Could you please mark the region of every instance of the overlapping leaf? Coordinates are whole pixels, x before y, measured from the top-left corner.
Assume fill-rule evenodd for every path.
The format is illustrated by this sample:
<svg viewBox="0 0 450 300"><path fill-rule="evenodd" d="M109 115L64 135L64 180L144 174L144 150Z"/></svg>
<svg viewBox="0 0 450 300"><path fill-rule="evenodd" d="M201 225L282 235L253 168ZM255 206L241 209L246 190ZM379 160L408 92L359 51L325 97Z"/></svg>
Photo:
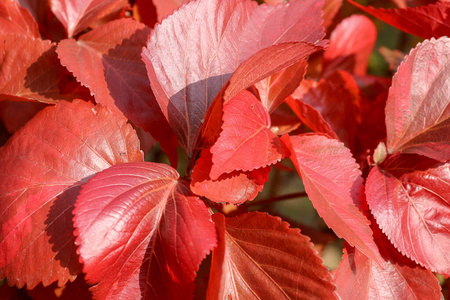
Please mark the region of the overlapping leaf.
<svg viewBox="0 0 450 300"><path fill-rule="evenodd" d="M393 9L376 8L369 6L365 7L351 0L347 0L347 1L366 12L395 27L408 33L424 38L436 38L450 35L450 24L449 20L450 16L450 2L446 1L438 1L434 4L431 4L424 6L409 8Z"/></svg>
<svg viewBox="0 0 450 300"><path fill-rule="evenodd" d="M243 171L250 171L276 163L288 155L288 150L276 135L270 129L270 117L260 101L250 92L244 90L239 94L224 105L224 109L222 131L217 141L211 149L213 163L211 168L210 177L214 180L218 179L220 175L238 170Z"/></svg>
<svg viewBox="0 0 450 300"><path fill-rule="evenodd" d="M405 258L398 263L386 260L386 267L383 269L375 262L363 254L357 249L351 248L350 251L344 248L344 255L335 276L336 276L335 283L337 287L337 294L343 299L423 299L436 300L443 299L438 282L435 276L428 270L423 269L409 261ZM397 251L393 248L392 251Z"/></svg>
<svg viewBox="0 0 450 300"><path fill-rule="evenodd" d="M210 172L213 165L212 160L212 155L208 149L203 149L200 157L197 161L192 173L191 189L196 195L203 196L213 201L221 203L228 203L239 204L249 200L253 200L257 195L263 189L264 183L268 181L268 178L270 167L267 167L244 172L240 171L234 171L228 174L222 174L215 180L210 179Z"/></svg>
<svg viewBox="0 0 450 300"><path fill-rule="evenodd" d="M63 95L59 86L64 84L70 75L65 68L61 66L55 51L56 45L50 42L20 34L7 34L0 36L0 61L2 62L0 72L0 100L23 100L27 101L36 100L47 103L54 103L62 99L69 99L74 98L70 95Z"/></svg>
<svg viewBox="0 0 450 300"><path fill-rule="evenodd" d="M14 33L18 34L22 34L30 37L39 38L40 36L37 23L26 9L21 7L16 0L5 0L0 2L0 34Z"/></svg>
<svg viewBox="0 0 450 300"><path fill-rule="evenodd" d="M191 193L185 183L178 180L179 176L175 169L163 164L140 162L114 166L96 175L82 188L74 211L77 240L80 256L84 264L83 271L87 273L86 277L89 283L99 283L93 288L94 296L98 299L136 299L140 298L161 299L189 299L193 291L193 281L201 261L216 244L215 228L205 204L196 196Z"/></svg>
<svg viewBox="0 0 450 300"><path fill-rule="evenodd" d="M291 159L300 175L311 202L325 222L338 236L345 239L348 243L362 251L365 255L377 261L380 265L384 264L373 238L369 220L363 215L364 203L364 197L361 173L348 148L336 140L321 135L309 134L289 137L283 135L282 140L289 146L292 154Z"/></svg>
<svg viewBox="0 0 450 300"><path fill-rule="evenodd" d="M136 134L125 118L112 114L107 108L80 101L69 102L61 101L56 106L47 108L40 112L8 141L0 150L0 202L2 203L0 213L0 278L7 277L9 285L15 284L20 287L26 284L29 289L42 281L45 286L57 280L60 286L70 279L74 279L81 269L75 250L72 219L72 209L81 184L90 176L112 165L132 161L142 161L143 157Z"/></svg>
<svg viewBox="0 0 450 300"><path fill-rule="evenodd" d="M238 0L226 1L213 1L199 0L185 5L163 21L161 25L156 27L143 53L152 87L164 114L176 133L180 143L190 156L196 146L204 118L209 107L221 88L240 64L262 49L278 43L300 41L315 43L323 37L323 29L321 25L321 1L292 1L291 3L274 7L267 5L257 6L256 2ZM258 80L271 75L270 73ZM256 73L251 77L257 77Z"/></svg>
<svg viewBox="0 0 450 300"><path fill-rule="evenodd" d="M62 64L72 72L82 84L88 87L95 96L96 101L106 105L117 112L122 113L134 123L148 131L161 143L162 147L170 157L172 163L176 165L176 155L177 142L174 134L161 111L152 92L145 67L140 56L141 51L147 40L151 30L143 24L130 19L120 19L103 25L82 36L76 41L72 39L67 39L60 42L57 49Z"/></svg>
<svg viewBox="0 0 450 300"><path fill-rule="evenodd" d="M51 5L51 9L55 16L59 19L66 29L68 37L72 37L84 30L94 22L102 17L127 5L127 0L50 0Z"/></svg>
<svg viewBox="0 0 450 300"><path fill-rule="evenodd" d="M367 179L366 188L367 201L379 226L397 248L405 255L427 268L442 274L450 274L450 234L448 230L450 223L449 217L450 211L450 163L440 163L432 159L417 155L407 154L401 154L389 158L381 167L377 166L372 169Z"/></svg>
<svg viewBox="0 0 450 300"><path fill-rule="evenodd" d="M174 10L178 9L181 5L190 1L191 0L151 0L153 1L156 8L157 14L157 18L158 22L160 22L165 18L171 14L172 14Z"/></svg>
<svg viewBox="0 0 450 300"><path fill-rule="evenodd" d="M387 148L391 154L400 151L417 153L440 160L445 161L450 159L450 96L450 49L450 38L445 37L435 40L425 41L414 49L399 68L393 79L386 106Z"/></svg>
<svg viewBox="0 0 450 300"><path fill-rule="evenodd" d="M213 252L212 263L208 291L208 299L250 299L254 298L265 299L297 299L315 297L322 299L334 299L334 287L331 283L331 276L323 265L321 259L313 249L308 237L301 234L298 229L289 228L288 223L283 222L278 218L256 212L246 214L231 218L225 218L222 214L218 213L213 216L219 236L218 246Z"/></svg>
<svg viewBox="0 0 450 300"><path fill-rule="evenodd" d="M374 47L377 36L376 27L370 19L361 15L352 15L341 22L333 31L330 38L329 47L324 53L323 70L323 74L328 74L332 71L338 69L344 70L352 74L361 75L365 75L369 59Z"/></svg>

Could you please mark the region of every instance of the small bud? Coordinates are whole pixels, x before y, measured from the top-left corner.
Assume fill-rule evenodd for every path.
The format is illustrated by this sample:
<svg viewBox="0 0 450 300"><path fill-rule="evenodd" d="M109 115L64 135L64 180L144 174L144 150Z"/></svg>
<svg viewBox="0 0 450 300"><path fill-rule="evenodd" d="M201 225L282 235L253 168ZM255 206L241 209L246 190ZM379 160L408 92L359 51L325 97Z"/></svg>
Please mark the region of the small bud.
<svg viewBox="0 0 450 300"><path fill-rule="evenodd" d="M380 142L374 152L373 158L375 163L377 165L382 163L385 159L387 155L387 150L386 145L382 142Z"/></svg>

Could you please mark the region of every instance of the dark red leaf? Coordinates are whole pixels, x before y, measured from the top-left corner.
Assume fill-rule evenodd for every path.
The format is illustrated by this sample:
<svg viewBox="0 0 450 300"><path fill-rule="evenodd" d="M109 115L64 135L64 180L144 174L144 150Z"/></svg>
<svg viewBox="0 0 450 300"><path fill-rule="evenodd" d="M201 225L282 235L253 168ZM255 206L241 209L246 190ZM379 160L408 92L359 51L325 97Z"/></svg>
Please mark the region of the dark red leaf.
<svg viewBox="0 0 450 300"><path fill-rule="evenodd" d="M255 86L258 91L260 99L267 111L271 114L288 96L292 94L299 85L302 80L306 70L307 64L307 60L302 60L289 67L256 83Z"/></svg>
<svg viewBox="0 0 450 300"><path fill-rule="evenodd" d="M141 59L140 54L150 34L150 29L141 23L130 19L120 19L101 26L82 36L76 41L72 39L67 39L60 42L57 49L61 63L69 69L83 85L89 88L94 95L97 102L104 104L116 111L123 114L135 124L150 132L154 138L160 142L163 149L168 155L172 164L176 167L177 155L176 151L177 145L176 138L160 109L152 92L145 67Z"/></svg>
<svg viewBox="0 0 450 300"><path fill-rule="evenodd" d="M80 256L84 264L83 270L89 283L98 283L92 289L96 299L137 299L141 298L160 299L189 299L192 294L195 275L203 258L216 244L215 228L205 204L196 196L192 194L184 182L180 182L178 173L172 168L164 164L141 162L114 166L94 176L83 187L78 197L74 212L77 240Z"/></svg>
<svg viewBox="0 0 450 300"><path fill-rule="evenodd" d="M223 174L232 172L236 170L243 171L250 171L264 167L278 162L289 154L287 149L277 136L270 129L270 117L260 101L250 92L244 90L224 105L223 121L222 130L216 143L211 147L212 159L212 165L210 175L211 179L216 180Z"/></svg>
<svg viewBox="0 0 450 300"><path fill-rule="evenodd" d="M450 47L450 38L444 37L437 40L426 41L416 47L401 65L394 77L386 105L387 146L389 153L402 152L416 153L434 158L443 161L450 160L450 96Z"/></svg>
<svg viewBox="0 0 450 300"><path fill-rule="evenodd" d="M292 154L291 159L301 177L307 193L313 205L328 226L340 237L345 239L348 243L362 251L365 255L384 265L374 241L372 231L369 226L370 222L363 213L365 207L363 185L360 171L349 149L335 139L331 139L321 135L305 134L291 137L283 136L282 140L289 146Z"/></svg>
<svg viewBox="0 0 450 300"><path fill-rule="evenodd" d="M341 22L333 31L330 38L329 47L324 53L323 60L323 74L328 74L334 70L339 69L344 70L352 74L361 75L365 75L366 73L368 62L376 41L377 35L376 27L370 19L361 15L352 15Z"/></svg>
<svg viewBox="0 0 450 300"><path fill-rule="evenodd" d="M392 9L376 8L369 6L365 7L351 0L347 0L347 1L366 12L387 23L399 29L411 34L424 38L428 38L446 36L450 36L450 24L449 20L450 14L450 2L446 1L439 1L434 4L412 8Z"/></svg>
<svg viewBox="0 0 450 300"><path fill-rule="evenodd" d="M239 171L234 171L228 174L223 174L219 176L217 180L212 180L209 175L213 164L212 161L212 155L208 149L203 149L200 157L197 161L192 174L191 189L194 193L200 196L203 196L215 202L223 203L224 202L228 203L239 204L249 200L253 200L263 188L264 183L268 181L268 178L270 167L267 167L245 172Z"/></svg>
<svg viewBox="0 0 450 300"><path fill-rule="evenodd" d="M74 36L89 26L95 21L103 17L108 14L121 9L129 3L125 0L50 0L52 11L65 27L69 38Z"/></svg>
<svg viewBox="0 0 450 300"><path fill-rule="evenodd" d="M396 263L386 260L386 267L383 269L375 262L356 249L352 248L348 250L344 247L344 256L335 275L335 283L337 287L337 294L343 299L421 299L438 300L443 298L440 292L440 287L437 279L431 272L411 263Z"/></svg>
<svg viewBox="0 0 450 300"><path fill-rule="evenodd" d="M300 119L291 113L285 110L280 109L276 109L270 116L271 120L271 125L270 130L276 134L280 136L295 130L301 125Z"/></svg>
<svg viewBox="0 0 450 300"><path fill-rule="evenodd" d="M139 148L139 141L134 131L125 118L112 114L107 108L93 105L83 101L75 101L71 103L61 101L56 106L46 108L38 114L11 138L0 150L0 202L2 203L0 211L0 278L7 277L9 285L16 284L19 288L26 284L28 288L32 288L42 281L45 286L57 280L60 286L74 279L81 269L75 250L72 217L72 210L80 185L90 176L115 164L133 161L143 161L143 156Z"/></svg>
<svg viewBox="0 0 450 300"><path fill-rule="evenodd" d="M399 251L408 257L431 270L448 276L450 272L450 234L448 230L450 224L448 216L450 215L450 163L445 164L419 155L403 154L390 157L381 167L376 166L372 169L367 179L366 188L367 201L379 226Z"/></svg>
<svg viewBox="0 0 450 300"><path fill-rule="evenodd" d="M143 23L151 28L155 27L154 26L157 22L157 15L156 8L152 1L146 0L137 0L134 2L133 9L133 18Z"/></svg>
<svg viewBox="0 0 450 300"><path fill-rule="evenodd" d="M39 38L40 36L37 23L33 18L31 14L24 8L19 5L16 0L4 0L0 2L0 35L13 34L22 34L30 37Z"/></svg>
<svg viewBox="0 0 450 300"><path fill-rule="evenodd" d="M47 103L55 103L59 100L64 99L73 99L72 95L63 95L60 89L60 84L66 83L66 77L71 75L66 69L61 66L55 50L57 46L49 41L18 34L7 34L0 36L0 60L2 63L0 71L0 100L20 100L27 101L36 100Z"/></svg>
<svg viewBox="0 0 450 300"><path fill-rule="evenodd" d="M276 217L261 213L253 212L230 218L226 218L218 212L213 216L219 236L219 242L217 247L213 252L212 262L208 292L208 299L254 299L307 299L313 295L320 299L335 299L334 287L331 283L332 277L323 265L321 259L313 248L309 238L301 234L299 229L289 228L289 224Z"/></svg>
<svg viewBox="0 0 450 300"><path fill-rule="evenodd" d="M209 107L216 96L238 66L259 51L274 44L297 41L317 43L324 35L321 25L321 1L295 1L274 7L267 5L257 6L257 2L238 0L227 1L211 0L201 0L188 3L182 7L156 27L143 53L143 57L155 95L167 119L176 133L180 143L190 157L197 145L202 125ZM268 71L256 69L246 81L252 84L269 76L271 72L262 75L256 72ZM272 72L280 71L301 58L297 59ZM266 62L265 66L270 66L270 58L265 58ZM234 91L238 94L242 89ZM278 52L273 56L279 56Z"/></svg>
<svg viewBox="0 0 450 300"><path fill-rule="evenodd" d="M9 133L14 133L22 127L31 119L35 116L35 114L47 106L47 104L36 102L12 101L0 101L0 117Z"/></svg>
<svg viewBox="0 0 450 300"><path fill-rule="evenodd" d="M41 299L50 300L92 300L92 295L89 289L90 286L86 283L83 272L81 273L74 282L67 282L64 286L58 287L56 283L54 283L47 287L45 287L41 284L37 285L33 290L27 290L27 294L31 296L32 298L37 300Z"/></svg>

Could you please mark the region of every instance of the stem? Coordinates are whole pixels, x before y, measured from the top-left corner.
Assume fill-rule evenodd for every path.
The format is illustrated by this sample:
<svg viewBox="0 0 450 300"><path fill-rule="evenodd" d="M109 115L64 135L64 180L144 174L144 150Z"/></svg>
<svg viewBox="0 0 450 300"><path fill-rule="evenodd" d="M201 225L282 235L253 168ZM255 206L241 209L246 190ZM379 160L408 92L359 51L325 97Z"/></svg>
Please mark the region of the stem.
<svg viewBox="0 0 450 300"><path fill-rule="evenodd" d="M261 201L251 202L248 203L247 206L260 205L264 205L269 204L280 201L287 200L295 198L307 197L308 196L306 192L297 192L299 193L295 193L284 195L271 198L262 200Z"/></svg>

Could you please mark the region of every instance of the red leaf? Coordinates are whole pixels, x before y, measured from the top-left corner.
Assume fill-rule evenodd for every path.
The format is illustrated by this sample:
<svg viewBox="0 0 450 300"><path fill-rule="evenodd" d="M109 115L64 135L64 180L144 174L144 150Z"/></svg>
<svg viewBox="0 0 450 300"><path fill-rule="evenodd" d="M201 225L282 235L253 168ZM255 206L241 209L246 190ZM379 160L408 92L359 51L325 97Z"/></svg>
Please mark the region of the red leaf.
<svg viewBox="0 0 450 300"><path fill-rule="evenodd" d="M62 287L58 287L56 283L54 283L47 287L45 287L41 284L37 285L33 290L27 290L27 294L33 298L31 299L60 300L92 300L92 295L89 289L90 286L86 283L83 272L81 273L74 282L69 282Z"/></svg>
<svg viewBox="0 0 450 300"><path fill-rule="evenodd" d="M353 248L349 251L344 247L344 256L335 275L335 283L337 287L337 292L342 299L421 299L438 300L442 298L440 291L440 287L436 278L430 271L423 269L410 263L393 263L386 260L386 267L383 269L372 260L365 256L359 251Z"/></svg>
<svg viewBox="0 0 450 300"><path fill-rule="evenodd" d="M215 202L239 204L249 200L253 200L263 188L264 183L268 181L268 178L270 167L263 168L245 172L239 171L234 171L228 174L223 174L219 176L217 180L212 180L209 175L213 164L212 161L212 155L208 149L203 149L200 157L197 161L192 174L191 189L196 195L203 196Z"/></svg>
<svg viewBox="0 0 450 300"><path fill-rule="evenodd" d="M224 105L224 109L222 131L217 141L211 148L212 158L212 165L210 175L211 179L216 180L224 173L230 173L236 170L243 171L250 171L276 163L288 155L288 151L278 137L270 129L270 117L258 99L250 92L244 90L239 94Z"/></svg>
<svg viewBox="0 0 450 300"><path fill-rule="evenodd" d="M22 127L31 119L41 110L47 106L47 104L36 102L10 101L0 101L0 117L9 133L14 133Z"/></svg>
<svg viewBox="0 0 450 300"><path fill-rule="evenodd" d="M30 37L39 38L40 36L37 23L33 18L31 14L24 8L19 5L16 0L4 0L0 2L0 35L13 34L22 34Z"/></svg>
<svg viewBox="0 0 450 300"><path fill-rule="evenodd" d="M63 95L60 90L60 85L66 82L66 77L70 76L66 69L61 66L58 59L55 51L56 45L47 41L17 34L9 34L0 36L0 60L2 64L0 71L0 100L21 100L25 101L36 100L47 103L55 103L61 99L74 99L69 95Z"/></svg>
<svg viewBox="0 0 450 300"><path fill-rule="evenodd" d="M57 50L62 64L72 72L82 84L89 88L94 95L97 102L104 104L116 111L123 114L135 124L142 127L160 142L163 149L168 155L173 165L176 166L177 155L176 151L177 145L176 138L160 109L152 92L144 64L141 59L140 54L150 34L150 29L141 23L130 19L120 19L101 26L82 36L76 41L72 39L67 39L60 42Z"/></svg>
<svg viewBox="0 0 450 300"><path fill-rule="evenodd" d="M289 228L289 224L276 217L261 213L253 212L230 218L226 218L218 212L213 216L219 236L219 243L213 253L208 292L208 299L254 299L288 299L309 298L313 295L320 299L331 299L335 298L334 292L335 288L331 283L332 278L311 244L309 238L301 234L299 229Z"/></svg>
<svg viewBox="0 0 450 300"><path fill-rule="evenodd" d="M42 281L45 286L57 280L59 285L63 285L69 279L73 280L81 269L75 250L72 219L72 210L80 185L90 176L115 164L131 161L142 161L143 157L136 134L124 118L114 115L105 107L95 107L91 104L81 101L68 102L62 101L55 106L47 108L40 112L8 141L0 150L0 201L2 205L0 211L0 278L7 277L9 284L21 287L26 283L28 288L32 288Z"/></svg>
<svg viewBox="0 0 450 300"><path fill-rule="evenodd" d="M364 201L363 185L360 171L348 148L338 141L319 135L305 134L291 137L283 136L282 140L289 146L292 154L291 159L302 179L307 193L313 205L328 226L340 237L345 239L348 243L362 251L365 255L377 261L383 266L383 261L373 240L372 231L369 226L370 222L363 213Z"/></svg>
<svg viewBox="0 0 450 300"><path fill-rule="evenodd" d="M129 3L125 0L50 0L52 11L65 27L69 38L74 36L89 26L95 21L107 15L108 14L121 9Z"/></svg>
<svg viewBox="0 0 450 300"><path fill-rule="evenodd" d="M327 28L332 24L334 18L338 12L342 5L343 0L326 0L324 1L323 12L323 17L324 21L323 25L326 29Z"/></svg>
<svg viewBox="0 0 450 300"><path fill-rule="evenodd" d="M377 166L372 169L367 179L366 188L367 201L378 224L391 241L402 253L425 267L442 274L450 275L450 234L448 230L450 223L448 217L450 213L450 163L444 164L423 156L413 155L395 155L386 161L381 168Z"/></svg>
<svg viewBox="0 0 450 300"><path fill-rule="evenodd" d="M341 22L333 31L330 38L329 47L324 53L323 68L323 74L327 74L337 69L344 70L352 74L361 75L365 75L366 73L368 62L376 41L377 35L376 27L370 19L361 15L352 15Z"/></svg>
<svg viewBox="0 0 450 300"><path fill-rule="evenodd" d="M80 246L79 250L88 282L97 283L92 290L96 299L136 299L140 298L163 299L188 299L194 290L193 282L201 261L216 244L215 229L208 211L204 203L190 192L186 185L178 180L179 176L176 170L164 164L141 162L114 166L96 175L82 188L74 210L77 242Z"/></svg>
<svg viewBox="0 0 450 300"><path fill-rule="evenodd" d="M257 6L256 2L239 0L224 1L214 0L201 0L188 3L155 27L155 30L143 52L143 57L155 95L167 119L176 133L180 143L190 157L197 145L202 125L209 107L216 96L238 66L260 50L275 44L296 41L316 42L324 36L321 25L321 1L293 1L288 4L273 7L269 5ZM271 72L251 83L252 84L272 74ZM261 75L256 72L250 75L255 78ZM278 71L290 65L285 65L281 68L272 72Z"/></svg>
<svg viewBox="0 0 450 300"><path fill-rule="evenodd" d="M300 119L291 113L286 110L276 109L270 116L271 121L271 125L270 130L276 134L280 136L293 131L297 129L301 124Z"/></svg>
<svg viewBox="0 0 450 300"><path fill-rule="evenodd" d="M256 83L255 86L259 93L260 99L267 111L271 114L286 98L292 94L299 85L302 80L306 70L307 64L307 60L302 60L289 67Z"/></svg>
<svg viewBox="0 0 450 300"><path fill-rule="evenodd" d="M165 18L171 14L183 4L188 2L191 0L152 0L154 4L156 7L157 14L157 18L158 22L160 22Z"/></svg>
<svg viewBox="0 0 450 300"><path fill-rule="evenodd" d="M421 44L411 51L405 62L401 64L393 79L386 106L387 146L389 153L402 152L416 153L434 158L438 160L445 161L450 159L450 96L450 47L450 38L444 37L437 40L426 41Z"/></svg>
<svg viewBox="0 0 450 300"><path fill-rule="evenodd" d="M387 9L381 8L377 9L373 7L369 6L366 7L354 2L353 0L347 0L347 1L371 15L403 31L424 38L428 38L446 36L450 35L450 24L448 21L450 14L450 3L445 1L439 1L434 4L419 7L398 9Z"/></svg>
<svg viewBox="0 0 450 300"><path fill-rule="evenodd" d="M134 2L133 9L133 18L134 18L139 21L152 28L153 28L157 21L156 8L152 1L146 0L137 0Z"/></svg>

